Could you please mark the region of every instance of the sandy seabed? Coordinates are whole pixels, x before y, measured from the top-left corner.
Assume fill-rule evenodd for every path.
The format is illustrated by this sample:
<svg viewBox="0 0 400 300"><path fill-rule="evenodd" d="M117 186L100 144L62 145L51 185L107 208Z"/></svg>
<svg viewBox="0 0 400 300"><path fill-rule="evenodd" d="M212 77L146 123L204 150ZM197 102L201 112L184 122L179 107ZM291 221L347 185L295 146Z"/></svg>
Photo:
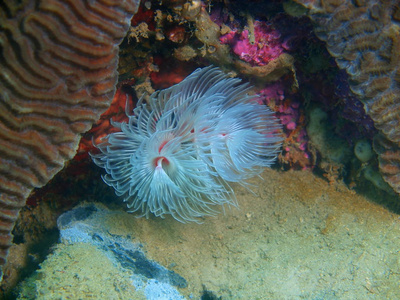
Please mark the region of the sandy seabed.
<svg viewBox="0 0 400 300"><path fill-rule="evenodd" d="M209 290L222 299L400 299L400 216L348 189L344 184L331 184L307 171L292 171L284 172L268 169L262 174L262 178L254 178L248 182L258 186L252 188L254 195L239 185L234 186L240 208L231 208L216 217L204 218L204 224L182 224L171 218L138 219L122 211L105 220L104 224L112 234L128 236L142 243L147 256L184 277L189 287L178 290L189 299L199 299L204 290ZM57 295L56 299L65 299L79 293L73 283L80 274L85 274L85 293L100 295L97 289L106 287L102 282L117 272L114 266L104 267L93 267L97 260L95 249L87 259L93 259L94 263L76 263L73 272L69 272L71 262L68 258L68 246L74 251L75 261L79 254L79 248L59 244L56 251L43 263L40 276L35 281L43 288L40 292L44 299L51 299L55 289L66 291L61 295ZM133 288L120 289L129 283L122 273L117 283L107 282L116 297L127 298ZM65 271L54 273L55 269Z"/></svg>

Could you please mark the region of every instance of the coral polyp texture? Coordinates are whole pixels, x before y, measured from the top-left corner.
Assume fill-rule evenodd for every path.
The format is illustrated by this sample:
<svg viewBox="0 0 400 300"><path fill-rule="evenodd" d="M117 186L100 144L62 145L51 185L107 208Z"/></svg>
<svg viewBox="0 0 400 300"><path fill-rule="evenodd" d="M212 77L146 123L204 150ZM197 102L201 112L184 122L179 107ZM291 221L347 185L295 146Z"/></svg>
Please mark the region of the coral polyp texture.
<svg viewBox="0 0 400 300"><path fill-rule="evenodd" d="M43 186L64 166L64 162L74 156L82 133L88 130L91 126L107 108L112 99L117 79L118 47L128 28L132 14L136 11L139 1L78 1L56 0L26 1L3 1L0 8L0 150L0 265L4 265L12 237L11 232L20 209L33 188Z"/></svg>
<svg viewBox="0 0 400 300"><path fill-rule="evenodd" d="M376 139L376 143L382 143L381 147L377 145L380 162L380 170L384 178L396 192L400 194L400 156L394 155L400 144L400 95L399 91L400 81L400 30L399 26L400 16L400 4L399 0L383 1L349 1L337 0L321 1L295 0L310 9L310 15L317 25L316 31L318 36L327 43L327 48L340 67L346 70L350 77L351 87L354 93L358 95L364 104L366 112L373 120L376 126L388 140L386 141L380 137ZM390 161L386 157L391 157Z"/></svg>
<svg viewBox="0 0 400 300"><path fill-rule="evenodd" d="M245 180L261 173L264 167L270 166L274 161L280 148L282 140L279 134L281 127L274 115L265 105L258 104L256 96L251 96L247 93L251 87L247 84L242 84L240 79L229 78L219 68L207 67L195 71L180 83L169 88L152 94L147 104L140 100L134 110L127 123L113 123L120 131L107 136L103 142L97 145L101 153L92 155L94 162L108 173L103 178L106 184L115 188L117 196L123 196L131 212L140 211L147 217L151 214L162 217L169 214L181 222L198 221L199 217L217 214L216 205L232 204L236 206L236 198L228 182L238 182L246 186Z"/></svg>
<svg viewBox="0 0 400 300"><path fill-rule="evenodd" d="M230 44L233 52L241 59L253 65L262 66L278 58L284 51L282 44L280 32L272 28L272 26L260 21L254 21L254 37L250 37L249 30L244 30L240 33L234 30L220 37L221 44Z"/></svg>

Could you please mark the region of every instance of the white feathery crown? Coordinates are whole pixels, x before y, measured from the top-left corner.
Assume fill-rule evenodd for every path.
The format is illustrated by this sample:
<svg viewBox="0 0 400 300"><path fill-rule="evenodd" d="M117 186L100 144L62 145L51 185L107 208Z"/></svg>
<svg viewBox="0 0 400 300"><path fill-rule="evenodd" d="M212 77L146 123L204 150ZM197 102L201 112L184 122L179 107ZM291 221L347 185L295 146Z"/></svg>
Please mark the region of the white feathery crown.
<svg viewBox="0 0 400 300"><path fill-rule="evenodd" d="M97 147L101 153L91 155L96 164L105 169L107 174L103 177L104 182L115 189L116 194L123 197L131 212L141 211L146 218L151 213L159 217L169 214L179 221L183 222L198 221L199 217L217 214L216 206L227 204L236 205L236 198L228 182L237 182L246 186L245 180L261 173L264 167L269 167L275 160L282 141L279 131L281 127L274 115L266 106L257 103L256 97L247 94L251 87L247 84L242 84L240 79L230 78L218 68L211 66L196 70L181 82L167 89L153 93L146 105L141 98L131 116L127 113L129 119L127 123L112 122L114 126L119 128L120 132L109 134Z"/></svg>

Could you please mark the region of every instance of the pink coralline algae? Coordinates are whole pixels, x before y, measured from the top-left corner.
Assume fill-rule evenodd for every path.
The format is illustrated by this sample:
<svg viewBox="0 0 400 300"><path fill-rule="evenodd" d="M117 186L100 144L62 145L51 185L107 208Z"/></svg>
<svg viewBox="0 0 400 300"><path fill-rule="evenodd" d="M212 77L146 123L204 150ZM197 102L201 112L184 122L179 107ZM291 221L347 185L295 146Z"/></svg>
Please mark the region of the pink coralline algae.
<svg viewBox="0 0 400 300"><path fill-rule="evenodd" d="M298 123L300 118L300 114L299 110L300 102L289 99L285 99L284 91L284 87L282 82L277 82L267 86L259 92L259 94L263 102L273 109L280 120L282 125L284 126L284 130L288 135L298 127Z"/></svg>
<svg viewBox="0 0 400 300"><path fill-rule="evenodd" d="M286 136L286 138L283 144L283 151L279 158L282 163L296 169L305 169L312 168L313 164L307 147L308 139L305 127L305 122L304 113L298 100L294 97L289 96L285 98L285 88L283 82L279 81L265 87L265 88L258 92L259 97L258 101L265 104L273 110L283 126L283 131Z"/></svg>
<svg viewBox="0 0 400 300"><path fill-rule="evenodd" d="M234 30L220 37L221 44L229 44L232 48L233 52L240 57L240 59L254 65L262 66L279 57L285 51L284 44L281 39L281 34L269 24L259 21L254 21L254 40L247 29L242 31Z"/></svg>

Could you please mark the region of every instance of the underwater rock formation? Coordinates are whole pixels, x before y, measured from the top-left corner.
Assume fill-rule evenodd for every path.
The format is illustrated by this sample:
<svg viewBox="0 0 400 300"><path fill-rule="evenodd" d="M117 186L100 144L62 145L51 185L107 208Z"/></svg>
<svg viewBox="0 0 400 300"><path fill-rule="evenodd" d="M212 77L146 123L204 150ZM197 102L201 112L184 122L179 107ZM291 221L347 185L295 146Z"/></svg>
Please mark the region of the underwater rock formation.
<svg viewBox="0 0 400 300"><path fill-rule="evenodd" d="M185 279L173 271L167 269L156 262L148 259L142 249L142 245L137 243L132 243L129 238L113 235L104 226L104 219L111 217L114 213L99 205L92 204L88 204L76 208L63 214L58 218L57 223L60 233L61 240L64 244L87 243L92 245L108 253L114 260L120 264L122 268L130 269L138 276L149 279L155 279L173 286L182 288L187 287L187 283Z"/></svg>
<svg viewBox="0 0 400 300"><path fill-rule="evenodd" d="M20 209L33 188L43 186L64 166L64 162L72 158L75 154L81 134L89 129L109 105L114 93L117 79L118 47L128 28L132 14L136 11L139 1L109 1L105 0L93 2L81 1L26 1L4 1L0 7L0 54L0 88L1 92L0 101L0 181L1 185L0 204L0 265L5 264L8 250L12 240L11 232Z"/></svg>
<svg viewBox="0 0 400 300"><path fill-rule="evenodd" d="M61 239L37 272L25 283L18 288L18 299L36 299L40 298L53 299L84 299L91 298L112 299L165 299L184 300L178 289L188 288L186 279L174 271L165 267L148 256L146 246L136 238L136 228L122 226L117 220L127 213L120 211L112 211L99 204L83 204L63 214L58 218L57 223Z"/></svg>
<svg viewBox="0 0 400 300"><path fill-rule="evenodd" d="M384 178L396 192L400 194L400 156L396 155L400 142L400 102L399 83L400 61L399 57L400 45L400 33L398 23L400 19L400 4L399 0L385 1L342 1L338 0L322 1L295 0L308 8L311 19L317 24L316 32L320 39L326 41L328 50L335 59L339 67L345 69L350 77L352 91L359 96L365 107L366 112L373 120L376 126L384 135L375 139L375 148L379 154L380 170Z"/></svg>
<svg viewBox="0 0 400 300"><path fill-rule="evenodd" d="M270 166L277 156L282 140L279 134L280 125L271 110L255 101L258 97L248 95L249 85L240 83L240 79L228 78L219 68L207 67L195 71L180 83L167 89L156 92L151 96L147 106L141 99L133 111L128 122L113 122L121 131L109 135L97 146L102 153L92 155L95 163L108 173L103 178L105 183L114 188L118 196L123 196L131 212L141 211L147 218L151 213L157 216L171 215L180 222L196 221L199 217L216 214L215 205L236 204L235 195L227 182L238 182L245 185L245 180L261 173L264 167Z"/></svg>

